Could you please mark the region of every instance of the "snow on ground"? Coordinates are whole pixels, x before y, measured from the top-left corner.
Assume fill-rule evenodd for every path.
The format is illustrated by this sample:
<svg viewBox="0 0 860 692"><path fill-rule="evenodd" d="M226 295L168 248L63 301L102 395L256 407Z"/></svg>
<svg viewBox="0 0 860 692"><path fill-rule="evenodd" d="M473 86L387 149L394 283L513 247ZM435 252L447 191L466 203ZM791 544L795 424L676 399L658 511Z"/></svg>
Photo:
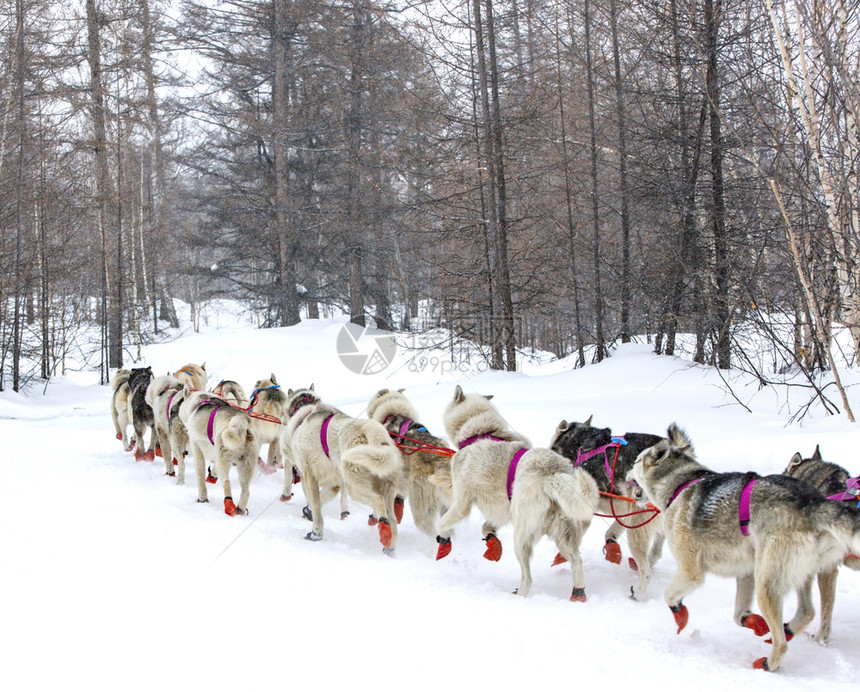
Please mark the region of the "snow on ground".
<svg viewBox="0 0 860 692"><path fill-rule="evenodd" d="M325 506L326 538L318 544L302 540L310 525L301 517L301 484L292 502L279 502L282 474L254 476L248 518L225 517L218 485L210 488L211 504L198 505L192 464L184 487L164 475L163 461L136 463L114 438L109 411L110 392L90 373L74 373L27 394L0 393L0 434L6 505L0 533L0 613L5 637L0 652L0 677L6 690L51 690L73 685L92 690L210 689L437 690L587 689L606 684L650 690L765 690L856 689L860 662L860 574L841 569L830 646L820 647L810 639L818 623L792 641L780 671L771 675L750 668L770 647L732 623L734 582L709 575L704 587L686 598L691 623L679 636L661 594L675 568L668 548L657 566L647 602L635 603L627 597L635 576L626 566L605 562L601 551L607 519L596 518L583 543L588 602L570 603L570 568L550 566L556 548L545 538L535 550L533 594L523 599L510 594L520 581L509 526L499 532L505 550L499 563L484 561L478 512L458 528L449 558L435 562L436 544L415 529L407 506L395 559L386 558L364 516L370 511L352 502L352 517L341 522L336 501ZM200 332L178 331L171 340L144 348L142 361L160 375L190 362L206 362L211 384L234 378L250 391L255 381L272 373L288 388L313 384L323 399L358 417L377 389L404 387L430 430L444 437L441 415L456 385L493 396L498 410L536 445L547 445L558 421L586 419L620 432L661 432L674 420L689 432L702 462L717 470L782 471L795 451L809 455L819 443L825 457L857 472L857 426L816 410L799 424L787 422L809 398L797 389L761 389L743 373L731 373L732 396L718 374L680 359L654 356L649 345L625 345L609 360L577 370L533 364L520 373L489 372L475 351L442 348L407 353L415 338L401 335L393 361L374 376L353 373L337 355L343 319L313 320L285 329L257 330L230 313L204 320ZM843 373L851 384L860 379L855 371Z"/></svg>

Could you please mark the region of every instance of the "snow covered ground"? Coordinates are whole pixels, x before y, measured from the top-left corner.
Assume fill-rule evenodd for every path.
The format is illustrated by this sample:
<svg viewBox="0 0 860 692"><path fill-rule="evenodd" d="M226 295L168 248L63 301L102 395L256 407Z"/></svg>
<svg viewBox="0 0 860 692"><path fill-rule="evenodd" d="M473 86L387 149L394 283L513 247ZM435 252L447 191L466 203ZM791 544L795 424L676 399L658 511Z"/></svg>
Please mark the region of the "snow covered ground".
<svg viewBox="0 0 860 692"><path fill-rule="evenodd" d="M535 549L533 594L523 599L510 594L520 581L509 526L499 532L505 551L499 563L484 561L478 511L456 531L451 556L436 563L436 545L414 527L407 507L395 560L382 554L375 530L366 525L368 509L352 503L352 517L339 522L337 502L326 505L326 539L317 544L302 540L310 525L300 516L304 500L300 484L292 503L279 502L282 474L254 476L248 517L230 518L222 512L220 487L210 488L211 504L197 505L192 464L185 487L164 476L163 463L135 462L114 437L109 411L110 391L90 372L55 379L45 392L0 393L0 461L6 501L0 532L0 621L4 634L0 654L0 679L5 690L55 690L73 686L91 690L195 689L436 690L590 689L604 685L652 690L857 690L860 665L860 574L841 569L830 645L822 648L811 640L818 621L791 642L780 672L753 671L751 663L770 648L731 621L735 582L710 575L704 587L686 598L691 623L679 636L661 594L675 567L668 549L657 566L647 602L635 603L627 597L636 575L625 566L606 563L601 551L607 519L596 518L583 544L588 601L571 604L569 567L550 567L556 548L546 538ZM142 362L159 374L205 360L211 383L233 378L248 388L272 372L285 387L314 386L323 399L358 417L372 394L382 387L404 388L430 430L444 437L441 415L456 385L493 396L498 410L536 445L546 446L559 420L587 418L620 434L629 431L661 433L674 420L689 432L702 462L717 470L782 471L795 451L809 455L819 443L825 458L858 472L858 429L842 416L828 417L815 407L800 423L788 423L809 397L795 388L760 388L749 376L731 372L732 396L717 373L680 359L654 356L649 345L625 345L605 362L573 371L563 363L525 364L520 374L489 372L475 352L442 348L410 353L413 337L401 337L392 361L375 374L358 374L342 361L344 319L307 321L289 329L257 330L232 314L215 313L199 333L177 332L172 340L144 348ZM860 373L848 371L856 406ZM371 341L358 341L359 356Z"/></svg>

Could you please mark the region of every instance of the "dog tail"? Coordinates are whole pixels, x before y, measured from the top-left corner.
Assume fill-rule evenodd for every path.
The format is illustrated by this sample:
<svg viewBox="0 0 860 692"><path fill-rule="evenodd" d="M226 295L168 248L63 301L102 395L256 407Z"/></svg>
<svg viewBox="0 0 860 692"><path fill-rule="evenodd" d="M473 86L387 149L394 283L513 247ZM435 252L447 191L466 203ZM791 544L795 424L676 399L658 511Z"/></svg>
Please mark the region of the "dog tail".
<svg viewBox="0 0 860 692"><path fill-rule="evenodd" d="M366 468L373 474L381 477L390 476L399 472L401 468L400 454L394 444L375 444L371 442L365 444L360 444L347 449L342 456L342 462L347 463L353 463Z"/></svg>
<svg viewBox="0 0 860 692"><path fill-rule="evenodd" d="M245 415L233 415L223 432L221 438L224 445L229 449L235 451L241 448L254 434L251 428L251 418Z"/></svg>
<svg viewBox="0 0 860 692"><path fill-rule="evenodd" d="M545 484L545 491L548 497L559 506L564 514L574 521L586 522L591 520L598 507L599 497L598 486L592 477L586 472L580 469L575 469L571 472L557 473L550 476Z"/></svg>

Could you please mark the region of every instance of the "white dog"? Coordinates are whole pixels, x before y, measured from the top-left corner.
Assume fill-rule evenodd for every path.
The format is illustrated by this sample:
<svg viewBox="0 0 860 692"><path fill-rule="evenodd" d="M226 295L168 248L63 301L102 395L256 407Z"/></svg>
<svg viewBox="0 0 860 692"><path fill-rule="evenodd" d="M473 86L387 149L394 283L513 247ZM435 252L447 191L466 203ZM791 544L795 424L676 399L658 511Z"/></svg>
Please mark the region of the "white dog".
<svg viewBox="0 0 860 692"><path fill-rule="evenodd" d="M399 453L385 428L375 421L353 418L333 407L323 404L311 388L287 392L287 421L279 439L286 468L292 459L301 474L304 492L310 504L302 511L313 523L313 530L306 535L307 540L317 541L323 538L322 505L340 491L342 495L342 517L345 510L347 496L373 508L371 523L376 524L385 554L393 555L396 547L397 531L393 504L400 468ZM284 496L291 496L291 473L285 472Z"/></svg>
<svg viewBox="0 0 860 692"><path fill-rule="evenodd" d="M444 415L446 431L458 450L451 460L452 505L440 520L437 560L451 552L450 538L454 527L469 516L472 506L476 504L484 516L483 532L488 546L484 556L492 561L500 559L503 547L494 532L509 521L513 522L515 550L521 569L521 581L517 594L528 595L532 583L530 561L534 544L544 534L554 540L560 554L570 562L573 576L572 601L585 601L584 574L579 549L582 537L589 527L599 499L598 488L592 477L584 471L572 468L569 460L548 449L531 449L528 441L510 428L485 396L465 394L458 385Z"/></svg>
<svg viewBox="0 0 860 692"><path fill-rule="evenodd" d="M206 482L214 483L219 477L223 484L225 513L233 516L247 513L250 483L259 453L260 444L253 430L250 416L244 411L235 408L208 392L193 392L186 386L182 392L184 399L179 408L179 414L188 432L190 450L194 458L198 484L198 502L208 502ZM233 502L229 472L234 464L237 468L241 492L238 504ZM217 474L206 473L206 458L214 460Z"/></svg>

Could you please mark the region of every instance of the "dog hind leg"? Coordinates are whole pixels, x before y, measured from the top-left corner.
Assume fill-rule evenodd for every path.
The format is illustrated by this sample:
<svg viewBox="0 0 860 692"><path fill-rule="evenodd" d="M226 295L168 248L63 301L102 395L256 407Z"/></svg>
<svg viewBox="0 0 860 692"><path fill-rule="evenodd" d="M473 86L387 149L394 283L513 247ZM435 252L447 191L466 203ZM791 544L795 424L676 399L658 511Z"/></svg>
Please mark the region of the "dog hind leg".
<svg viewBox="0 0 860 692"><path fill-rule="evenodd" d="M769 656L757 659L753 664L753 668L776 672L787 650L786 634L783 629L782 616L783 607L782 594L776 582L780 578L775 575L758 572L755 577L757 601L763 616L771 631L772 639L772 648ZM760 557L756 559L764 559Z"/></svg>
<svg viewBox="0 0 860 692"><path fill-rule="evenodd" d="M838 572L838 567L820 572L817 577L819 590L821 611L819 629L814 638L817 643L822 644L826 644L830 639L832 618L835 600L835 591Z"/></svg>

